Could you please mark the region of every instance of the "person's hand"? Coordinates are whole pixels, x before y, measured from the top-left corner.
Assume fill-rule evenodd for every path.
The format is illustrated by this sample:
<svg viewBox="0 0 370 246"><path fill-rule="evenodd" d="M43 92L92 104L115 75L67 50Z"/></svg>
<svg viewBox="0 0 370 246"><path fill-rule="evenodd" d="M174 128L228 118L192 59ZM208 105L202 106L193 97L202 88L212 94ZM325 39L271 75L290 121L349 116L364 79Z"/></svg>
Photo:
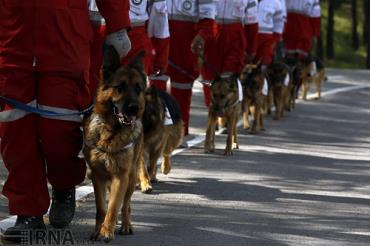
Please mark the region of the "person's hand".
<svg viewBox="0 0 370 246"><path fill-rule="evenodd" d="M196 35L192 42L191 46L191 50L194 54L198 55L202 53L203 53L204 49L205 41L200 35Z"/></svg>
<svg viewBox="0 0 370 246"><path fill-rule="evenodd" d="M127 30L126 29L122 29L118 31L110 34L106 37L106 44L109 46L113 46L120 56L121 58L127 55L131 48L131 42L127 34Z"/></svg>

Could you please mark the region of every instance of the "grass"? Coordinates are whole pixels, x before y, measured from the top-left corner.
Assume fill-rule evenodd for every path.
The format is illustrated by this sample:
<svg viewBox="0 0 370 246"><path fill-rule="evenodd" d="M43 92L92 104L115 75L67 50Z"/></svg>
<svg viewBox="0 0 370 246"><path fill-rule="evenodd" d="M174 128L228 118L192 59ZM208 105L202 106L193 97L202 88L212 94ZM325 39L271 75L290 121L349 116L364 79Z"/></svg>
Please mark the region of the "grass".
<svg viewBox="0 0 370 246"><path fill-rule="evenodd" d="M335 58L331 60L325 58L324 61L327 67L340 68L354 69L365 68L366 54L366 48L363 42L362 37L364 16L363 15L362 4L358 0L358 27L360 42L360 47L358 51L354 51L351 46L351 24L351 4L344 4L339 8L335 10L335 18L334 20L335 24L334 31L335 29L334 38ZM327 3L322 1L321 8L322 6L322 32L324 44L325 47L326 37L327 15Z"/></svg>

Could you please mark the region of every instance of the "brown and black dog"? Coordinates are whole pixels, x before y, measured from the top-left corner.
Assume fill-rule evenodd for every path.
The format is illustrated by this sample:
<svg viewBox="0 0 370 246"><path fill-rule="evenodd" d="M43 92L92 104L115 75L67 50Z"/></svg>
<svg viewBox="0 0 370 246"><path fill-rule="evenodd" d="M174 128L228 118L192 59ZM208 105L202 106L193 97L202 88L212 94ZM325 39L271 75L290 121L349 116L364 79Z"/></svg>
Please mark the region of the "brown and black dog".
<svg viewBox="0 0 370 246"><path fill-rule="evenodd" d="M275 108L275 114L274 119L277 120L284 116L284 109L291 110L291 93L293 85L291 81L290 71L289 67L285 64L281 62L274 62L267 67L266 75L269 83L269 90L272 94L273 101Z"/></svg>
<svg viewBox="0 0 370 246"><path fill-rule="evenodd" d="M167 93L157 89L152 86L145 90L145 109L143 117L144 141L143 162L142 162L139 176L141 189L142 193L150 193L152 189L151 183L157 182L156 174L157 172L157 163L160 156L164 156L161 165L161 170L163 174L168 174L171 169L171 165L170 156L174 149L178 147L181 144L184 132L183 131L183 124L179 107L176 100Z"/></svg>
<svg viewBox="0 0 370 246"><path fill-rule="evenodd" d="M84 137L85 143L83 152L91 170L91 177L94 189L96 204L96 225L95 230L91 237L94 241L102 239L107 242L113 239L119 209L121 210L122 224L119 234L132 234L131 215L131 197L135 189L137 178L137 171L142 153L143 141L143 129L141 119L144 112L145 103L144 94L146 79L140 60L136 59L126 67L121 67L119 55L113 49L109 49L104 58L103 73L103 81L98 90L95 105L92 113L84 119ZM106 208L106 194L109 189L108 208Z"/></svg>
<svg viewBox="0 0 370 246"><path fill-rule="evenodd" d="M262 91L264 86L265 81L265 77L262 71L262 67L261 63L257 64L248 64L244 67L240 76L240 80L242 84L243 88L243 96L244 94L243 103L243 115L244 129L249 129L249 112L251 112L253 116L253 122L251 132L253 134L257 133L257 130L264 130L264 124L263 119L264 115L263 108L266 98Z"/></svg>
<svg viewBox="0 0 370 246"><path fill-rule="evenodd" d="M316 57L312 56L308 56L308 57L304 59L301 61L302 65L301 75L302 85L302 98L303 100L307 100L307 95L310 88L313 83L316 87L317 97L314 99L320 99L321 97L321 91L322 83L325 79L325 68L323 65L322 61ZM311 73L312 70L316 70L314 74ZM315 65L316 69L312 69Z"/></svg>
<svg viewBox="0 0 370 246"><path fill-rule="evenodd" d="M241 90L238 85L238 74L223 74L225 75L217 76L216 79L212 82L211 89L211 103L209 108L208 117L208 121L204 149L206 153L214 152L215 148L215 134L216 124L219 117L221 117L225 119L227 123L227 132L228 134L226 147L224 153L226 155L233 155L233 148L238 148L237 129L236 123L237 125L238 118L241 113L241 104L239 96L239 89Z"/></svg>

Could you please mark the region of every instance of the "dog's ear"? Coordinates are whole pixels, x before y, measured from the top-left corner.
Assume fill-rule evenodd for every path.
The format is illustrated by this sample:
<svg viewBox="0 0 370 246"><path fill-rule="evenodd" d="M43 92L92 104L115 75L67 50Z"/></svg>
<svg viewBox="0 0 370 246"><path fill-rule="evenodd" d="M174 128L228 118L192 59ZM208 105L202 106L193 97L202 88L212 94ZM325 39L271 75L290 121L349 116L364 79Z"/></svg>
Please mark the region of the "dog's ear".
<svg viewBox="0 0 370 246"><path fill-rule="evenodd" d="M117 52L113 46L109 46L109 47L105 49L103 61L102 70L103 76L103 80L104 84L105 84L109 83L112 78L113 74L121 67L121 62L119 54Z"/></svg>
<svg viewBox="0 0 370 246"><path fill-rule="evenodd" d="M136 69L142 71L144 71L144 65L143 61L146 53L145 50L142 50L129 62L128 67Z"/></svg>

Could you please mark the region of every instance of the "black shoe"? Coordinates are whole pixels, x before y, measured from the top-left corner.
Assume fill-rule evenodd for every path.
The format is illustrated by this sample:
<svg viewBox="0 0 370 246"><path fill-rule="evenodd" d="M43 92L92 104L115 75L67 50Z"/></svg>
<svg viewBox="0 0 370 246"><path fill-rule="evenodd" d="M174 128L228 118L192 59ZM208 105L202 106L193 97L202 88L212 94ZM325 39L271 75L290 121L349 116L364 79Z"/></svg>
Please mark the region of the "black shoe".
<svg viewBox="0 0 370 246"><path fill-rule="evenodd" d="M17 216L17 218L16 222L14 226L9 228L3 233L2 234L2 240L13 243L27 245L30 241L33 234L32 231L37 231L46 230L46 227L43 220L43 216Z"/></svg>
<svg viewBox="0 0 370 246"><path fill-rule="evenodd" d="M49 214L49 220L51 225L55 228L64 228L69 225L72 220L74 216L76 204L75 199L75 187L65 190L58 190L52 189L52 202Z"/></svg>

